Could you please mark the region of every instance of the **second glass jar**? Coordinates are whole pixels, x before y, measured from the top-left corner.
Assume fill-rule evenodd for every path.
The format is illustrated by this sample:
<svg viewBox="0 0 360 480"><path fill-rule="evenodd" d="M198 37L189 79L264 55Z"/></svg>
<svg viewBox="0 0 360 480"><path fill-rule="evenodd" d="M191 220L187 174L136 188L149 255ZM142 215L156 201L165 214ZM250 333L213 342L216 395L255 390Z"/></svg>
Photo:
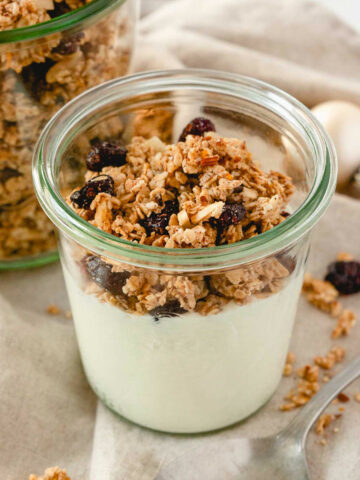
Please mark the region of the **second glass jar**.
<svg viewBox="0 0 360 480"><path fill-rule="evenodd" d="M103 82L127 74L132 51L137 13L137 0L95 0L81 8L39 24L0 32L0 243L0 270L38 265L57 259L54 227L44 214L36 199L32 186L31 163L33 148L45 124L63 105L83 91Z"/></svg>

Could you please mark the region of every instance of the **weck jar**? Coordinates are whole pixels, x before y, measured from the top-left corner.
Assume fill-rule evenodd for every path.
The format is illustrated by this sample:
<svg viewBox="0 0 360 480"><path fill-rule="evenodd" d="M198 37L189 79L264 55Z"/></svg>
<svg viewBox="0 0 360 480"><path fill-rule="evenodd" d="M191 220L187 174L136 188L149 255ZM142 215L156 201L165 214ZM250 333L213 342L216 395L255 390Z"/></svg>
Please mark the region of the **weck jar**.
<svg viewBox="0 0 360 480"><path fill-rule="evenodd" d="M0 18L0 239L0 270L41 265L57 258L54 227L45 216L36 199L33 189L31 174L31 162L34 145L47 121L65 104L84 90L127 73L132 52L137 14L137 0L20 0L1 7Z"/></svg>
<svg viewBox="0 0 360 480"><path fill-rule="evenodd" d="M83 94L63 109L44 129L36 149L33 167L34 181L40 204L60 231L60 254L84 368L91 387L109 408L132 421L151 429L181 433L203 432L221 428L244 419L267 402L279 384L288 349L310 244L310 233L327 206L335 188L336 162L333 146L322 128L306 107L282 91L256 80L220 72L201 70L186 70L143 73L107 83ZM206 248L168 248L129 241L101 230L77 214L66 199L73 190L84 182L85 157L94 142L116 140L127 145L136 134L150 139L149 148L158 149L160 158L165 143L174 143L189 120L201 116L215 123L217 135L245 140L256 164L267 172L275 170L291 177L295 189L282 222L257 236L257 224L250 221L246 228L254 233L242 241ZM119 120L122 128L109 130L108 125L116 125Z"/></svg>

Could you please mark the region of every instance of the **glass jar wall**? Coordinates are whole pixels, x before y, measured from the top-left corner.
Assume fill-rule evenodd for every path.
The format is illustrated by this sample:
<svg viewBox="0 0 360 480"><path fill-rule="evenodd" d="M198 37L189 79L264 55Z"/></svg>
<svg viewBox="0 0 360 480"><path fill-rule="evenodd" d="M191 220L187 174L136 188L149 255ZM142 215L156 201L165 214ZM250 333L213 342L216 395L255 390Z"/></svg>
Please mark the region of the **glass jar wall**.
<svg viewBox="0 0 360 480"><path fill-rule="evenodd" d="M41 205L60 230L61 259L83 363L89 381L97 395L114 411L139 424L158 430L183 433L200 432L221 428L245 418L263 405L274 392L279 382L288 349L309 248L309 233L328 204L335 187L336 168L334 151L324 132L306 108L284 93L270 86L254 80L219 72L187 70L140 74L100 86L82 95L47 126L40 139L34 159L34 181ZM128 144L135 134L147 138L154 154L161 153L165 143L175 143L187 122L196 116L205 116L213 122L219 135L245 140L257 164L264 172L277 171L290 176L295 188L285 221L258 236L255 223L250 221L246 228L255 234L239 242L204 248L167 248L128 241L101 230L76 214L66 200L74 189L83 184L86 156L94 141L114 141Z"/></svg>
<svg viewBox="0 0 360 480"><path fill-rule="evenodd" d="M35 25L0 32L0 245L0 270L38 265L57 259L54 227L44 214L37 201L33 190L31 174L31 162L34 145L47 121L65 104L83 91L100 83L127 74L132 51L137 11L137 0L95 0L79 9L61 14L61 5L66 2L53 3L54 10L49 10L53 18ZM86 2L73 2L75 7ZM26 17L22 21L26 26Z"/></svg>

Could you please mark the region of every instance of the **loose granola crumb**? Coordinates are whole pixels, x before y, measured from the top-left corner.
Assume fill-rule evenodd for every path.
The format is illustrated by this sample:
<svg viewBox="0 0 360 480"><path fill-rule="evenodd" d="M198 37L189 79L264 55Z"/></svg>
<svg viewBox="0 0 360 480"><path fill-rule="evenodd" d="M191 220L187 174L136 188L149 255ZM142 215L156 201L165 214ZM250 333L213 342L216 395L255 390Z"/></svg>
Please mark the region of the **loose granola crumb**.
<svg viewBox="0 0 360 480"><path fill-rule="evenodd" d="M340 337L340 336L344 336L349 335L349 334L351 330L354 326L356 321L355 318L355 313L351 310L348 309L344 310L342 314L338 317L337 324L335 327L332 332L332 338L336 339Z"/></svg>
<svg viewBox="0 0 360 480"><path fill-rule="evenodd" d="M298 373L299 377L309 382L316 382L318 381L319 373L319 369L317 366L305 365L305 366L298 369Z"/></svg>
<svg viewBox="0 0 360 480"><path fill-rule="evenodd" d="M317 421L315 430L318 435L322 435L323 434L325 429L335 420L335 416L331 414L322 414Z"/></svg>
<svg viewBox="0 0 360 480"><path fill-rule="evenodd" d="M314 278L314 277L307 273L304 278L303 287L303 291L308 301L314 305L317 308L325 312L330 314L331 316L336 317L341 313L342 308L340 303L337 299L339 294L335 287L329 282Z"/></svg>
<svg viewBox="0 0 360 480"><path fill-rule="evenodd" d="M43 476L38 476L34 474L33 474L29 476L29 480L72 480L67 475L66 471L61 469L58 467L53 467L49 468L45 471Z"/></svg>
<svg viewBox="0 0 360 480"><path fill-rule="evenodd" d="M72 319L72 312L70 310L66 310L68 311L65 311L65 318L70 319Z"/></svg>
<svg viewBox="0 0 360 480"><path fill-rule="evenodd" d="M294 364L296 360L296 357L294 353L290 351L289 351L287 355L286 362L288 364Z"/></svg>
<svg viewBox="0 0 360 480"><path fill-rule="evenodd" d="M47 313L48 313L55 316L60 314L61 313L61 309L56 305L54 304L50 304L46 309Z"/></svg>
<svg viewBox="0 0 360 480"><path fill-rule="evenodd" d="M350 261L354 260L354 256L346 252L339 252L336 259L338 261Z"/></svg>
<svg viewBox="0 0 360 480"><path fill-rule="evenodd" d="M345 350L341 347L337 346L333 346L330 350L327 355L322 357L318 356L314 357L314 360L315 364L324 369L329 370L333 368L336 363L341 363L343 360L345 356Z"/></svg>
<svg viewBox="0 0 360 480"><path fill-rule="evenodd" d="M355 401L359 403L360 403L360 392L356 392L354 396Z"/></svg>
<svg viewBox="0 0 360 480"><path fill-rule="evenodd" d="M293 370L293 366L291 364L287 363L284 366L283 372L283 376L289 376L291 375Z"/></svg>

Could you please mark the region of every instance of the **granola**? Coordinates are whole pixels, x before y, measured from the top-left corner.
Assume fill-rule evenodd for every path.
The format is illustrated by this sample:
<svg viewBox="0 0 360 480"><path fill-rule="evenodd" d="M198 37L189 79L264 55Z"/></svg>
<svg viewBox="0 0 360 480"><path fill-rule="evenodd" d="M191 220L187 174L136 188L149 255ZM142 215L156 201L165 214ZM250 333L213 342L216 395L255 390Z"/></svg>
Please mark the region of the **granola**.
<svg viewBox="0 0 360 480"><path fill-rule="evenodd" d="M29 480L72 480L68 476L65 470L63 470L58 467L52 467L47 469L46 470L43 476L38 476L34 474L33 474L29 476Z"/></svg>
<svg viewBox="0 0 360 480"><path fill-rule="evenodd" d="M183 141L168 145L157 137L145 138L137 135L126 147L119 144L107 142L93 144L86 161L85 185L68 195L67 200L77 214L94 226L110 234L135 243L167 248L202 248L234 243L263 233L285 220L284 210L294 190L291 179L278 172L265 173L254 163L244 141L232 138L225 138L212 131L186 135ZM286 259L278 255L220 274L183 276L140 270L122 264L110 263L109 259L84 252L78 262L84 266L87 273L85 292L129 312L141 314L150 313L156 318L192 311L205 315L221 311L231 300L240 304L248 303L253 297L263 298L281 289L290 272ZM200 125L206 125L206 119L201 119Z"/></svg>
<svg viewBox="0 0 360 480"><path fill-rule="evenodd" d="M308 273L306 273L304 278L303 287L303 291L308 301L314 305L317 308L327 313L336 318L341 312L341 305L338 299L339 293L333 285L329 282L318 279L315 278Z"/></svg>
<svg viewBox="0 0 360 480"><path fill-rule="evenodd" d="M31 164L33 147L41 131L47 122L63 105L83 91L105 81L125 74L128 68L132 38L132 26L125 6L82 30L73 30L56 33L25 43L0 44L0 260L29 256L55 249L56 245L53 227L38 205L32 189ZM0 32L37 24L83 6L91 0L0 0Z"/></svg>
<svg viewBox="0 0 360 480"><path fill-rule="evenodd" d="M296 387L292 388L285 397L286 402L279 407L283 411L289 411L303 406L320 390L320 369L331 370L337 363L341 363L344 359L345 355L345 350L341 347L337 346L333 346L325 357L317 356L313 359L315 365L307 364L296 371L300 379ZM285 367L288 365L292 366L292 364L287 360ZM323 378L323 382L326 383L328 379Z"/></svg>
<svg viewBox="0 0 360 480"><path fill-rule="evenodd" d="M344 335L349 335L350 331L353 327L355 324L355 313L351 310L347 309L342 312L342 314L338 317L337 324L333 330L332 334L332 338L336 339L337 338Z"/></svg>
<svg viewBox="0 0 360 480"><path fill-rule="evenodd" d="M293 370L293 365L295 362L295 357L294 353L290 352L288 352L286 360L283 371L283 376L289 376L292 374Z"/></svg>
<svg viewBox="0 0 360 480"><path fill-rule="evenodd" d="M325 429L336 419L335 415L331 414L322 414L317 421L315 430L318 435L322 435L323 434Z"/></svg>

